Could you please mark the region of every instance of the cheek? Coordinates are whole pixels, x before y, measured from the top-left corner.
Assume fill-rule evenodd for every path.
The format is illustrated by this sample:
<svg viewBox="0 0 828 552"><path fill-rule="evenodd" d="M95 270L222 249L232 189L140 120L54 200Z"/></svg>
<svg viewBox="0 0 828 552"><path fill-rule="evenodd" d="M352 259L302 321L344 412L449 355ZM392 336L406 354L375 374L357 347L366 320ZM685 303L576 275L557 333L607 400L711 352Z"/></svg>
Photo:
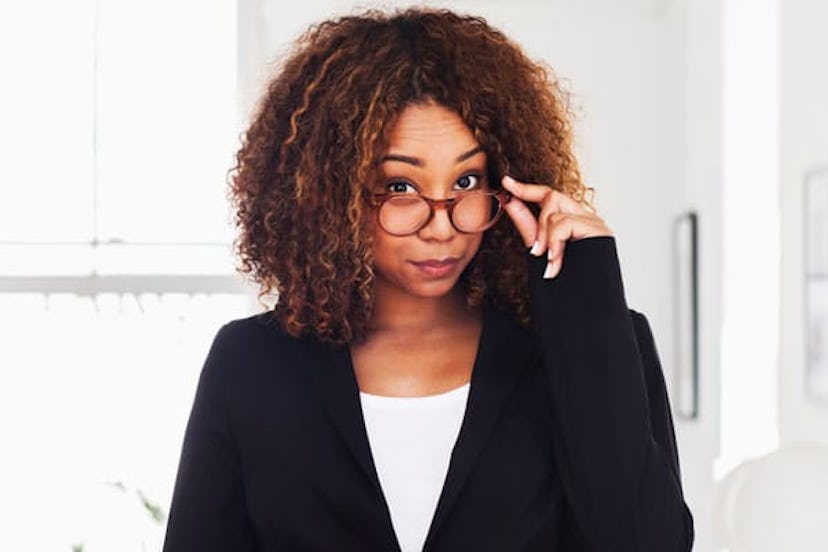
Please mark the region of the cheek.
<svg viewBox="0 0 828 552"><path fill-rule="evenodd" d="M482 243L483 239L483 233L479 233L473 236L472 244L472 247L475 253L478 251Z"/></svg>
<svg viewBox="0 0 828 552"><path fill-rule="evenodd" d="M404 258L405 245L397 238L375 234L372 243L374 262L375 267L390 268L400 263Z"/></svg>
<svg viewBox="0 0 828 552"><path fill-rule="evenodd" d="M469 263L479 250L481 246L483 237L482 233L468 236L467 248L468 254L468 259Z"/></svg>

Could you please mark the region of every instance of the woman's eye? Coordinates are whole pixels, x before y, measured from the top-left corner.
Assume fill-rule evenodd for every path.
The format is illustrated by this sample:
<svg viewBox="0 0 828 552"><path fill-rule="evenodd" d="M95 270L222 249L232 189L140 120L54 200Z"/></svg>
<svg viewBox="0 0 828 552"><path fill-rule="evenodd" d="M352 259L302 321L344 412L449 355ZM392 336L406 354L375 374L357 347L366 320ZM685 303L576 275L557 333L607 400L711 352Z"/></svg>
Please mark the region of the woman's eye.
<svg viewBox="0 0 828 552"><path fill-rule="evenodd" d="M473 174L465 175L457 179L456 183L461 189L466 190L472 189L478 187L480 182L480 176Z"/></svg>
<svg viewBox="0 0 828 552"><path fill-rule="evenodd" d="M388 184L387 187L388 191L392 193L406 193L410 191L418 191L410 183L403 181L395 181Z"/></svg>

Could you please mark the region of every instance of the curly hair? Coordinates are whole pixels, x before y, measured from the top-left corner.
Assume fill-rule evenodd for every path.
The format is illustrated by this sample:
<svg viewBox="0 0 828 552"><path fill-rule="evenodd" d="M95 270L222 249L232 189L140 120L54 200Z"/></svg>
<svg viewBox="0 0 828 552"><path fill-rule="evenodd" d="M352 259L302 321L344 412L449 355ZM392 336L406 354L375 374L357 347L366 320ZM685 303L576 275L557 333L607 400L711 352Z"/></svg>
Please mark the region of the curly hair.
<svg viewBox="0 0 828 552"><path fill-rule="evenodd" d="M367 188L383 148L387 131L407 105L433 101L456 112L465 122L487 154L489 179L496 188L505 173L527 182L544 183L588 204L572 147L569 96L547 65L529 60L520 47L480 17L462 16L449 11L419 8L389 13L374 10L317 23L302 35L269 84L238 150L229 190L239 234L234 244L240 263L236 270L251 277L259 286L259 300L275 291L277 301L271 312L283 329L292 336L309 336L330 344L344 344L366 338L374 306L372 236L366 223L373 214ZM530 326L525 244L508 217L484 233L480 249L460 278L468 307L488 305L511 314L523 325Z"/></svg>

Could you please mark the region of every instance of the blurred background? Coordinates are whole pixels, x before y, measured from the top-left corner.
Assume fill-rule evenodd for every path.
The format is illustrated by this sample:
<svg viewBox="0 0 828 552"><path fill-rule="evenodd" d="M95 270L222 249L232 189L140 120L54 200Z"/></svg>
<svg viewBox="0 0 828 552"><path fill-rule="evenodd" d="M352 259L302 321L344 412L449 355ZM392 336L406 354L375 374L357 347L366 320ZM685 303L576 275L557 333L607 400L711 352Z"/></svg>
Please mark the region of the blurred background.
<svg viewBox="0 0 828 552"><path fill-rule="evenodd" d="M225 196L228 174L255 101L291 41L313 22L359 8L404 6L402 2L236 0L17 1L0 4L0 161L0 438L0 541L6 550L160 551L183 433L201 366L217 329L226 321L258 312L255 289L234 272L232 215ZM652 326L671 397L686 497L696 519L696 551L827 550L828 484L828 335L822 329L828 313L828 59L828 3L820 0L481 0L429 3L483 16L524 46L529 56L547 62L574 97L578 153L587 184L596 188L595 204L616 235L629 306L646 314Z"/></svg>

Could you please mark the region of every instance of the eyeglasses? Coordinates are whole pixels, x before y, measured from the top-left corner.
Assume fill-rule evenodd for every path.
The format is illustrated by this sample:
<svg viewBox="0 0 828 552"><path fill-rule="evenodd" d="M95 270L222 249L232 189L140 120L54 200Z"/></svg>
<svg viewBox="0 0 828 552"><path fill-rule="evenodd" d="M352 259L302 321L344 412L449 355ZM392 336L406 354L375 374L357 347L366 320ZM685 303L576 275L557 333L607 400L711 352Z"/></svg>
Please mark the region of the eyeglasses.
<svg viewBox="0 0 828 552"><path fill-rule="evenodd" d="M397 236L406 236L417 232L429 223L433 216L435 207L443 206L447 209L450 221L456 230L463 233L473 233L480 232L492 227L502 215L504 205L513 197L508 191L487 191L481 192L471 191L448 199L433 199L414 194L386 193L373 194L373 207L378 208L377 215L380 226L388 233Z"/></svg>

